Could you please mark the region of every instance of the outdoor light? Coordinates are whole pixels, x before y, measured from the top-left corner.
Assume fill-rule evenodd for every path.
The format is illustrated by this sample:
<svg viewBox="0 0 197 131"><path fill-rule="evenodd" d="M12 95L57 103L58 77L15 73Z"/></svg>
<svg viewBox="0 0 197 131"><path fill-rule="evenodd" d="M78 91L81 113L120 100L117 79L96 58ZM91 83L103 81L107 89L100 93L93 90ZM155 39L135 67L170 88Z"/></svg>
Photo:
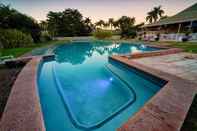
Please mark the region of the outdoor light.
<svg viewBox="0 0 197 131"><path fill-rule="evenodd" d="M109 77L111 78L108 80L113 81L113 77Z"/></svg>

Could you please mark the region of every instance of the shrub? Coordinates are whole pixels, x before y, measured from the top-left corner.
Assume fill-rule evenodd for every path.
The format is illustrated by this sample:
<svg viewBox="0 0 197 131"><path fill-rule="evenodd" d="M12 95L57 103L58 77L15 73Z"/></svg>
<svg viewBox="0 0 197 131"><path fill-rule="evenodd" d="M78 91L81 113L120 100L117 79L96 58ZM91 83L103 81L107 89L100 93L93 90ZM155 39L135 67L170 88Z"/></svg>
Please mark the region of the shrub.
<svg viewBox="0 0 197 131"><path fill-rule="evenodd" d="M29 45L33 43L33 39L32 39L31 35L24 34L24 33L15 29L0 29L0 43L1 43L3 48L9 48L24 47Z"/></svg>
<svg viewBox="0 0 197 131"><path fill-rule="evenodd" d="M101 30L94 32L93 35L95 38L102 39L111 38L112 36L112 32L108 31L104 31Z"/></svg>
<svg viewBox="0 0 197 131"><path fill-rule="evenodd" d="M34 42L38 42L40 41L41 29L38 23L33 18L21 13L18 11L12 8L11 9L9 5L4 5L0 3L0 27L3 29L16 29L22 31L22 32L30 34L34 41Z"/></svg>
<svg viewBox="0 0 197 131"><path fill-rule="evenodd" d="M137 35L136 29L134 27L130 27L128 28L127 28L121 31L121 37L124 38L122 37L128 38L132 38L132 39L136 37Z"/></svg>

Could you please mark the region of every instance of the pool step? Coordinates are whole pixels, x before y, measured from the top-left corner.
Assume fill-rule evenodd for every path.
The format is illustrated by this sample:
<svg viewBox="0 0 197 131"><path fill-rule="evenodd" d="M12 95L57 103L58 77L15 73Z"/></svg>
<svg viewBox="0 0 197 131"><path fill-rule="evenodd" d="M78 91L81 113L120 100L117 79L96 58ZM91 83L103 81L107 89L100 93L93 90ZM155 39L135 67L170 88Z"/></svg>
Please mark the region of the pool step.
<svg viewBox="0 0 197 131"><path fill-rule="evenodd" d="M119 76L120 78L126 82L131 86L135 88L139 85L141 85L152 90L155 94L160 88L157 88L159 87L154 85L156 84L149 82L151 81L147 81L145 78L143 81L139 81L141 76L140 77L137 73L133 72L131 74L131 71L123 67L120 66L122 65L118 65L109 63L105 66L108 68L113 72ZM134 73L135 75L132 74Z"/></svg>

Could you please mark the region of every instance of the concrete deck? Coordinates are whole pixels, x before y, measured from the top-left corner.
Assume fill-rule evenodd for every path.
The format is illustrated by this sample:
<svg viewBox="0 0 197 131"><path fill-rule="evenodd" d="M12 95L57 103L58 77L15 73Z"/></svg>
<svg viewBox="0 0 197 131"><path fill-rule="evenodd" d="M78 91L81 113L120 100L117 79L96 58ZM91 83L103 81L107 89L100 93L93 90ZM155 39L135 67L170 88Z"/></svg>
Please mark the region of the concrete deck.
<svg viewBox="0 0 197 131"><path fill-rule="evenodd" d="M171 69L171 66L166 69L161 70L157 70L162 66L158 66L159 62L155 60L155 64L151 65L147 64L148 62L152 63L152 61L151 61L154 57L147 58L133 59L129 59L125 57L117 56L112 56L111 59L118 61L132 67L132 68L136 68L153 75L165 80L168 82L153 98L146 103L144 107L119 128L118 131L174 131L178 131L180 130L185 119L197 90L197 84L182 78L175 75L170 71L169 73L167 69ZM173 54L172 56L176 56L178 57L168 57L172 55L164 56L163 57L169 58L168 60L171 58L171 62L175 62L175 58L180 59L182 55L177 54L177 55ZM158 69L153 69L156 65ZM158 56L161 57L163 56Z"/></svg>
<svg viewBox="0 0 197 131"><path fill-rule="evenodd" d="M132 61L137 63L142 64L155 69L161 70L161 71L169 73L190 81L197 83L197 54L183 53L176 53L178 54L173 54L169 55L159 56L149 57L137 59L132 59Z"/></svg>
<svg viewBox="0 0 197 131"><path fill-rule="evenodd" d="M45 128L41 110L41 108L38 95L37 86L37 74L36 76L37 72L38 65L41 59L41 58L37 57L39 58L34 58L29 62L27 64L22 70L18 76L14 84L8 100L1 120L0 123L0 131L45 131Z"/></svg>
<svg viewBox="0 0 197 131"><path fill-rule="evenodd" d="M180 130L196 92L197 84L192 82L196 82L197 78L196 73L197 75L197 59L196 55L192 56L193 58L191 60L191 55L186 53L178 53L180 54L175 54L160 56L142 58L136 59L132 59L125 57L117 56L113 56L112 59L119 61L125 64L134 68L137 68L143 71L154 75L169 82L144 106L144 107L126 122L124 125L117 130L122 131L176 131ZM41 58L34 58L27 64L19 75L14 85L5 109L0 125L0 131L45 131L45 128L39 101L38 93L36 83L36 70Z"/></svg>

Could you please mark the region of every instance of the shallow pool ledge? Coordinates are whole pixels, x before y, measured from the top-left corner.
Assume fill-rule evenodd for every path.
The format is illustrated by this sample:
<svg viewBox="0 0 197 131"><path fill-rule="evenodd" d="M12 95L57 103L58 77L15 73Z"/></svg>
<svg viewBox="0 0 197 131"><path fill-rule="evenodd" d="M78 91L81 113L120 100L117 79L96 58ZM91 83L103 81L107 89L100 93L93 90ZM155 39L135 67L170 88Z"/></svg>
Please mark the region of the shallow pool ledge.
<svg viewBox="0 0 197 131"><path fill-rule="evenodd" d="M143 64L139 64L128 59L124 57L118 56L113 56L109 58L120 62L132 67L132 68L136 68L165 80L169 82L151 99L146 103L144 107L119 128L118 131L140 131L144 130L151 131L179 131L181 128L184 121L197 91L197 84L191 82L170 74L157 70L148 67Z"/></svg>
<svg viewBox="0 0 197 131"><path fill-rule="evenodd" d="M22 70L18 76L14 84L8 100L1 120L0 127L0 131L45 131L44 121L43 120L40 103L39 100L36 81L37 81L37 68L41 59L41 57L33 57L26 65Z"/></svg>

